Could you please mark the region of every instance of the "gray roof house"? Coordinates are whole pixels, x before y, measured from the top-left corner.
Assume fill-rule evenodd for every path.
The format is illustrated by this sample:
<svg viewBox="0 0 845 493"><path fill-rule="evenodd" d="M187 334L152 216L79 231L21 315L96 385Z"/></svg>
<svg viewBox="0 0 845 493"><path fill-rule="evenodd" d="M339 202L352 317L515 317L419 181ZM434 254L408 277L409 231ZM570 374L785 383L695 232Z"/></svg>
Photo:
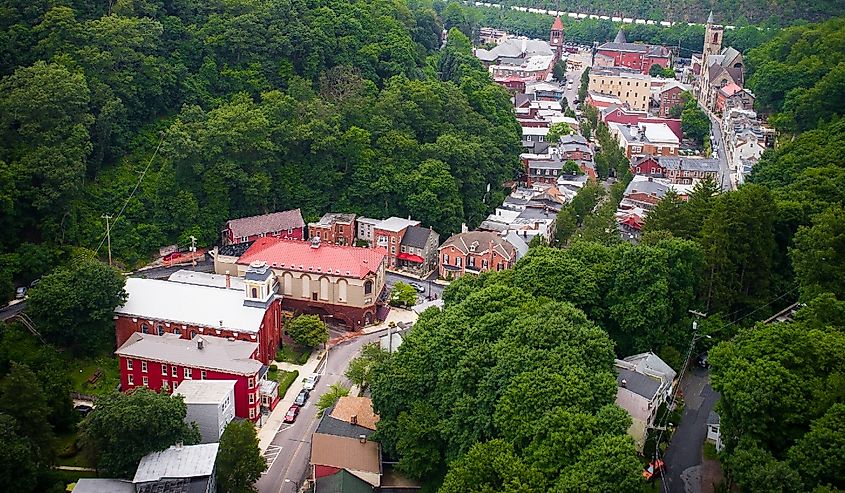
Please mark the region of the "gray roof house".
<svg viewBox="0 0 845 493"><path fill-rule="evenodd" d="M215 462L219 446L218 442L198 445L185 446L177 444L163 451L151 453L143 457L140 462L133 481L136 486L138 493L178 492L193 493L211 493L216 491L215 468Z"/></svg>
<svg viewBox="0 0 845 493"><path fill-rule="evenodd" d="M647 435L648 430L653 426L658 410L662 404L669 402L674 384L675 371L653 353L649 352L628 357L622 360L615 360L615 367L617 374L617 389L616 404L628 412L632 419L632 423L628 430L628 434L634 439L638 451L642 451Z"/></svg>

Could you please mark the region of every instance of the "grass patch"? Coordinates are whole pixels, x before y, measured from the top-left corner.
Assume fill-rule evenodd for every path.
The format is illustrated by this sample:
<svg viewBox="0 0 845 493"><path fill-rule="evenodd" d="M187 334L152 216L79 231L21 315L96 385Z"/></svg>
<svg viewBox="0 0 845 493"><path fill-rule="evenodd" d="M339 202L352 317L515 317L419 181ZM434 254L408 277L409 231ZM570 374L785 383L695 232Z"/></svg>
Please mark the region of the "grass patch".
<svg viewBox="0 0 845 493"><path fill-rule="evenodd" d="M718 453L715 444L710 443L706 441L703 448L703 455L705 459L718 460Z"/></svg>
<svg viewBox="0 0 845 493"><path fill-rule="evenodd" d="M71 379L73 390L80 393L98 396L104 395L116 389L120 381L119 364L117 359L109 356L103 356L91 359L73 359L67 362L69 375ZM87 382L98 369L102 371L100 378L93 384Z"/></svg>
<svg viewBox="0 0 845 493"><path fill-rule="evenodd" d="M92 468L96 466L89 461L89 455L86 454L79 441L79 436L77 431L58 435L54 449L56 454L56 464L63 466L85 467Z"/></svg>
<svg viewBox="0 0 845 493"><path fill-rule="evenodd" d="M275 360L300 365L305 364L308 360L312 351L312 348L304 347L299 347L291 345L285 345L277 351Z"/></svg>
<svg viewBox="0 0 845 493"><path fill-rule="evenodd" d="M276 379L279 383L279 395L283 399L287 391L292 384L299 376L299 370L287 371L282 370L278 372Z"/></svg>

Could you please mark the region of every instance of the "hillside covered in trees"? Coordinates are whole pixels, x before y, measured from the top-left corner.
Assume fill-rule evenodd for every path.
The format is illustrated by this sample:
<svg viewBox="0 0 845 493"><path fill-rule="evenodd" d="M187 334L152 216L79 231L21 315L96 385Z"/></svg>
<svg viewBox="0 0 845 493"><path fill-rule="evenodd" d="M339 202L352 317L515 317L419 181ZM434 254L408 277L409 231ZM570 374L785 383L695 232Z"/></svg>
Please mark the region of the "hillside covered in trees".
<svg viewBox="0 0 845 493"><path fill-rule="evenodd" d="M440 56L441 22L430 4L398 0L290 2L277 0L231 3L141 1L106 4L82 0L60 5L2 0L0 8L0 223L5 233L0 240L0 292L7 297L13 281L27 283L66 257L71 247L98 248L104 236L103 214L120 215L112 232L112 248L116 257L131 267L161 246L195 235L203 245L214 243L225 219L300 206L308 219L332 209L374 216L411 215L445 235L459 229L461 222L478 223L502 197L501 183L513 177L518 166L519 134L506 92L494 84L471 54L469 42L457 40ZM452 67L445 73L438 68L444 62Z"/></svg>
<svg viewBox="0 0 845 493"><path fill-rule="evenodd" d="M845 15L845 4L836 0L818 0L807 2L800 2L792 0L717 0L706 2L695 0L631 0L624 2L609 0L570 0L559 4L561 11L613 16L631 17L659 21L704 23L711 9L718 21L726 24L741 25L748 23L761 23L769 21L779 25L791 23L798 20L815 21L823 20L831 17ZM558 4L557 0L501 0L496 4L554 10Z"/></svg>

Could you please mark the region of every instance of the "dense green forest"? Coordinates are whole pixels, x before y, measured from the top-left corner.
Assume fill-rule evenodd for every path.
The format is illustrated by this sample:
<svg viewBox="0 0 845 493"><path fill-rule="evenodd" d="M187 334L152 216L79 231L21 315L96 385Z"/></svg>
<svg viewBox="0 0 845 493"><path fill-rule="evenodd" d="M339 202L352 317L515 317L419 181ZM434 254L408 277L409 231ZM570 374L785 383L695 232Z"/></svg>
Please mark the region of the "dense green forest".
<svg viewBox="0 0 845 493"><path fill-rule="evenodd" d="M563 18L565 38L567 42L589 45L613 41L621 26L628 41L679 47L680 56L688 58L694 53L701 53L703 44L705 27L701 25L676 24L670 27L654 25L615 23L609 20L588 19L576 20L567 17ZM503 9L479 7L450 3L444 10L443 15L444 23L448 26L457 25L469 35L476 33L478 28L483 26L499 28L514 34L547 40L554 17L548 15ZM733 46L742 52L759 45L771 38L777 32L777 28L770 24L762 25L751 25L745 24L734 29L725 31L724 46Z"/></svg>
<svg viewBox="0 0 845 493"><path fill-rule="evenodd" d="M560 11L600 15L628 17L661 21L704 23L708 16L709 11L713 11L717 22L732 25L743 25L749 23L760 23L770 21L780 25L798 20L813 21L823 20L831 17L845 15L845 4L837 0L818 0L807 2L801 2L793 0L717 0L706 2L695 0L634 0L623 2L608 0L571 0L560 3L556 0L501 0L493 3L502 5L554 10L560 5Z"/></svg>
<svg viewBox="0 0 845 493"><path fill-rule="evenodd" d="M204 245L214 242L225 219L300 206L308 219L333 209L373 216L410 215L446 234L481 220L502 197L501 182L513 178L518 165L519 134L506 92L494 84L457 35L449 49L438 53L442 26L430 3L393 0L369 2L259 0L246 3L197 3L189 1L118 2L110 5L80 1L59 5L4 0L0 6L0 203L2 294L7 297L13 280L27 283L67 256L70 247L99 248L104 236L103 214L120 215L111 234L115 256L131 267L162 245L196 235Z"/></svg>

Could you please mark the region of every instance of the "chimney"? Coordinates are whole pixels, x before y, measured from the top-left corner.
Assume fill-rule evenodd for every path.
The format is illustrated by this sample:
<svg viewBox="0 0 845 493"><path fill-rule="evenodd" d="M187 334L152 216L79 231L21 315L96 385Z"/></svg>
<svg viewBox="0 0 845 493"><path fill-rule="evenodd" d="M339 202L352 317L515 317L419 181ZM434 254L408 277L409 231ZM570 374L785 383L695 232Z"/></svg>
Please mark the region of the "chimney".
<svg viewBox="0 0 845 493"><path fill-rule="evenodd" d="M468 232L468 228L466 224L467 223L462 223L461 226L461 233L465 233Z"/></svg>
<svg viewBox="0 0 845 493"><path fill-rule="evenodd" d="M351 424L355 425L359 424L358 423L357 415L352 415L350 418L350 420Z"/></svg>
<svg viewBox="0 0 845 493"><path fill-rule="evenodd" d="M624 388L628 387L627 386L627 382L626 379L622 379L620 383L620 386Z"/></svg>
<svg viewBox="0 0 845 493"><path fill-rule="evenodd" d="M183 445L183 443L182 441L178 441L174 446L174 448L178 450L182 449Z"/></svg>
<svg viewBox="0 0 845 493"><path fill-rule="evenodd" d="M202 337L198 337L197 340L197 347L200 351L201 350L204 348L204 341Z"/></svg>
<svg viewBox="0 0 845 493"><path fill-rule="evenodd" d="M231 289L231 277L229 272L227 269L225 277L226 283L226 287L227 289Z"/></svg>
<svg viewBox="0 0 845 493"><path fill-rule="evenodd" d="M367 438L366 435L362 434L358 436L359 440L359 441L361 444L365 444L367 442Z"/></svg>

